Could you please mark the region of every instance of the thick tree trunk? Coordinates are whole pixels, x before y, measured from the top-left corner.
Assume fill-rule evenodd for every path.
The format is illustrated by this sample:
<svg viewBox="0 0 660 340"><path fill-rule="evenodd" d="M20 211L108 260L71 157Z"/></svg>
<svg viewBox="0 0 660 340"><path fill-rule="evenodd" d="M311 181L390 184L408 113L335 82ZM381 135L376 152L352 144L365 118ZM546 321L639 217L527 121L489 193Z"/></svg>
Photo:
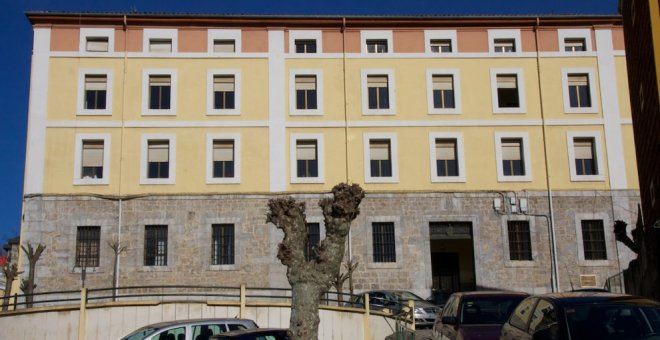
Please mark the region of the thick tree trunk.
<svg viewBox="0 0 660 340"><path fill-rule="evenodd" d="M292 286L292 307L290 321L290 328L294 339L314 339L318 338L318 328L320 320L318 312L320 299L322 293L317 283L298 283Z"/></svg>

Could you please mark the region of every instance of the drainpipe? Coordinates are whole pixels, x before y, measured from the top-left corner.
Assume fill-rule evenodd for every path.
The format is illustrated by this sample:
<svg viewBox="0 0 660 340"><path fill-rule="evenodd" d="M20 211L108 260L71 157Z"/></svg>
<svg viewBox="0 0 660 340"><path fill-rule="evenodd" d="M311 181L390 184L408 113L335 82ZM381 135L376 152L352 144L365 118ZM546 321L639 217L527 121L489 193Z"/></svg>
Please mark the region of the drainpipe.
<svg viewBox="0 0 660 340"><path fill-rule="evenodd" d="M342 25L341 29L342 37L342 62L343 90L344 112L344 123L345 141L344 139L345 147L345 182L348 183L349 182L348 151L348 126L347 107L346 70L346 42L345 38L346 24L346 18L342 16ZM352 232L349 227L348 242L348 253L349 261L352 261Z"/></svg>
<svg viewBox="0 0 660 340"><path fill-rule="evenodd" d="M540 18L537 16L534 29L535 35L537 72L540 106L540 110L542 125L542 137L544 153L543 151L545 165L546 177L545 175L549 208L548 231L550 241L551 269L551 286L552 292L558 292L560 288L559 283L559 276L557 266L556 237L554 227L554 219L553 202L550 177L546 132L546 123L544 113L543 97L540 62L540 53L538 32L540 25Z"/></svg>
<svg viewBox="0 0 660 340"><path fill-rule="evenodd" d="M118 234L117 239L119 250L122 246L122 242L123 210L123 202L121 196L121 187L123 148L124 126L124 113L126 105L126 100L125 93L126 89L127 67L127 53L128 55L127 46L128 37L127 22L127 17L125 14L123 17L124 43L123 74L122 87L122 106L121 115L120 148L119 173L119 184L118 191L119 195L118 206ZM117 253L115 273L115 296L118 295L119 285L120 260L121 256Z"/></svg>

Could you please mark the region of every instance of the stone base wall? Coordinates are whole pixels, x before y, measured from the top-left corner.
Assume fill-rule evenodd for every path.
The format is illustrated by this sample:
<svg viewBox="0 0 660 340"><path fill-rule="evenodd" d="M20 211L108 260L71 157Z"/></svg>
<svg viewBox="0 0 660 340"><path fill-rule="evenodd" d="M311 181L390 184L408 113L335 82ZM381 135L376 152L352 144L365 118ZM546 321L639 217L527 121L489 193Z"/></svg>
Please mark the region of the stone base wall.
<svg viewBox="0 0 660 340"><path fill-rule="evenodd" d="M119 285L212 285L235 286L242 284L252 287L288 287L285 268L276 258L277 246L284 234L274 226L265 222L267 195L216 195L212 196L153 196L119 200L90 197L41 196L26 198L22 242L41 243L47 247L37 265L36 277L37 291L77 289L81 286L80 268L75 267L77 226L101 226L100 266L87 269L85 286L89 288L111 287L114 255L108 244L119 241L127 248L119 258ZM472 226L475 271L474 276L477 289L510 289L536 293L551 292L551 265L548 202L547 192L477 192L473 193L389 193L367 194L361 206L361 213L352 226L350 255L360 263L353 279L356 292L373 289L408 289L427 297L432 286L429 222L469 222ZM580 275L596 275L596 284L602 287L607 279L625 269L634 256L626 247L616 242L612 230L613 221L619 219L635 225L639 192L627 191L554 192L552 197L560 290L579 288ZM233 223L235 227L235 265L211 266L211 226L215 223ZM608 260L600 261L584 260L579 224L582 219L603 219ZM168 266L144 266L145 225L168 225ZM511 261L509 257L507 220L529 220L533 261ZM396 262L386 263L373 262L372 222L395 222ZM321 239L324 231L321 211L317 204L320 194L293 195L307 203L307 222L321 222ZM520 198L528 200L526 214L519 213ZM511 211L511 197L516 197L516 212ZM496 198L502 204L499 212L493 208ZM25 259L22 268L27 272Z"/></svg>

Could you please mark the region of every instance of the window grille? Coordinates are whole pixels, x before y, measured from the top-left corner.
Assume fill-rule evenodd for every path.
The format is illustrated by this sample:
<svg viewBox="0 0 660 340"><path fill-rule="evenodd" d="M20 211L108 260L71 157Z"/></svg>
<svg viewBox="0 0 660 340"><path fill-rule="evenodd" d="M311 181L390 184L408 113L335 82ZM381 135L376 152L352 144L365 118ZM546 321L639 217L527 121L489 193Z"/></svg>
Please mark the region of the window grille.
<svg viewBox="0 0 660 340"><path fill-rule="evenodd" d="M168 236L168 225L150 225L145 227L145 266L167 266Z"/></svg>

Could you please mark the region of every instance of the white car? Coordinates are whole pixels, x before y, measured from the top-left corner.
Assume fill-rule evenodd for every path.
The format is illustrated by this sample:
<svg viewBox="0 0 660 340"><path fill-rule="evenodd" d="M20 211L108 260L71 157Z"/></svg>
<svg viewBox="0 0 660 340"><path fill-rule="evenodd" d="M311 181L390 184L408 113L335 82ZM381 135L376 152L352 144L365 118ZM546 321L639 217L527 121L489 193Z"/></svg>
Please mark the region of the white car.
<svg viewBox="0 0 660 340"><path fill-rule="evenodd" d="M183 320L164 322L148 325L140 328L123 337L121 340L207 340L214 335L236 330L258 328L257 324L253 321L248 319L238 319L225 318L221 319L203 319Z"/></svg>

